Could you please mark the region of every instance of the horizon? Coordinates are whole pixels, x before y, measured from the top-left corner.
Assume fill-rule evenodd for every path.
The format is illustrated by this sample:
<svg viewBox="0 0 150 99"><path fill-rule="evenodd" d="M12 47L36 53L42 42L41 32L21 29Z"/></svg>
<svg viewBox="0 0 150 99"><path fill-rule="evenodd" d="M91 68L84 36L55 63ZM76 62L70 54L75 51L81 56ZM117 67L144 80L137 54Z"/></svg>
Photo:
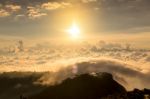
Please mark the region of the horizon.
<svg viewBox="0 0 150 99"><path fill-rule="evenodd" d="M113 75L115 81L119 82L127 90L132 90L135 88L141 89L146 88L150 88L149 81L150 83L150 19L149 21L150 13L150 0L0 0L0 71L0 79L1 81L4 75L7 79L11 78L15 83L14 85L8 84L14 89L3 92L0 92L0 98L7 99L11 92L21 89L23 90L27 88L27 90L31 89L42 90L43 85L45 89L49 86L54 85L70 77L87 73L107 72ZM26 86L20 84L18 80L14 81L18 76L24 80L29 79ZM13 99L17 97L16 93L12 93ZM0 85L4 84L4 80ZM41 87L37 86L38 83Z"/></svg>

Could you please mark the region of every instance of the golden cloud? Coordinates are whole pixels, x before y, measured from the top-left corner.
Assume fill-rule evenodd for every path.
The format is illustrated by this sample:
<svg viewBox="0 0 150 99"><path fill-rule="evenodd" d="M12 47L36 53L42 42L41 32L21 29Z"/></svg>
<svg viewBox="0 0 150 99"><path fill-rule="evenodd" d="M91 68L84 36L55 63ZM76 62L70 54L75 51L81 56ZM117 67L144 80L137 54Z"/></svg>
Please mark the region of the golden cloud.
<svg viewBox="0 0 150 99"><path fill-rule="evenodd" d="M95 2L98 0L82 0L83 3Z"/></svg>
<svg viewBox="0 0 150 99"><path fill-rule="evenodd" d="M40 9L37 9L39 8L29 6L28 8L27 6L28 11L27 12L27 16L31 19L39 18L43 16L46 16L47 14L40 11Z"/></svg>
<svg viewBox="0 0 150 99"><path fill-rule="evenodd" d="M47 2L49 3L45 3L41 5L41 8L43 8L47 10L53 10L61 8L65 8L71 6L71 4L70 3L62 2L61 3L55 2Z"/></svg>
<svg viewBox="0 0 150 99"><path fill-rule="evenodd" d="M4 7L8 10L9 10L13 12L19 11L21 8L21 6L17 5L7 5Z"/></svg>
<svg viewBox="0 0 150 99"><path fill-rule="evenodd" d="M5 17L10 15L11 14L7 11L3 9L0 9L0 17Z"/></svg>
<svg viewBox="0 0 150 99"><path fill-rule="evenodd" d="M9 16L15 12L20 10L21 8L21 6L17 5L11 5L13 4L9 5L1 6L0 11L0 17L5 17Z"/></svg>

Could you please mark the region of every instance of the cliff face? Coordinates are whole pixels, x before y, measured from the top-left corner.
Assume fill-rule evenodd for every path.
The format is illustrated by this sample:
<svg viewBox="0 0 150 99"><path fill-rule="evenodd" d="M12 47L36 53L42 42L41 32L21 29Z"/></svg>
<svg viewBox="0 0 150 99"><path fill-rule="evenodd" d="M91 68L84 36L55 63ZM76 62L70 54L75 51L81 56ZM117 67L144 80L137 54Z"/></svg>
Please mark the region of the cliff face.
<svg viewBox="0 0 150 99"><path fill-rule="evenodd" d="M94 74L83 74L75 77L71 79L72 78L69 78L65 80L60 84L53 86L51 86L46 89L40 93L31 97L28 98L31 99L98 99L106 97L111 96L118 98L120 97L127 96L125 88L114 80L113 79L112 75L108 73L98 73Z"/></svg>

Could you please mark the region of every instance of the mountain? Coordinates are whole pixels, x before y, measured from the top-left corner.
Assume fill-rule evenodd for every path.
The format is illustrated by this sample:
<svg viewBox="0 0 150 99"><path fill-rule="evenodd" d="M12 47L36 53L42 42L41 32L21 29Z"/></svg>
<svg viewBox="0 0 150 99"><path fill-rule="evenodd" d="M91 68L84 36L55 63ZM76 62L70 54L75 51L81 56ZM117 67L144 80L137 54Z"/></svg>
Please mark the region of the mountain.
<svg viewBox="0 0 150 99"><path fill-rule="evenodd" d="M104 73L86 74L79 75L73 78L69 78L65 80L60 84L54 85L55 86L50 86L43 91L38 94L34 95L29 97L29 99L99 99L107 97L113 97L113 99L118 99L122 97L126 97L127 96L127 92L125 88L113 79L112 75L108 73L102 72Z"/></svg>

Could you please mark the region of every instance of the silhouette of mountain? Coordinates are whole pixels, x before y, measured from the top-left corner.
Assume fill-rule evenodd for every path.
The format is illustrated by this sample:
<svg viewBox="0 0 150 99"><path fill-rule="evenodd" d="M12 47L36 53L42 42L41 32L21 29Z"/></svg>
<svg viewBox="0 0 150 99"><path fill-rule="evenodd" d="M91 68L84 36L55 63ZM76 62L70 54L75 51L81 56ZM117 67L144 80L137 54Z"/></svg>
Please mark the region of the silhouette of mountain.
<svg viewBox="0 0 150 99"><path fill-rule="evenodd" d="M150 99L150 90L145 88L146 89L140 90L135 88L133 91L126 91L125 88L118 83L114 80L113 79L112 75L108 73L84 74L75 76L76 77L65 79L67 80L62 81L62 83L51 86L46 86L39 84L33 82L35 82L39 80L45 73L33 73L28 72L24 73L20 72L11 72L9 73L5 73L1 74L0 79L0 99L48 99L76 99L74 98L79 99Z"/></svg>
<svg viewBox="0 0 150 99"><path fill-rule="evenodd" d="M79 75L73 78L69 78L65 80L60 84L54 85L55 86L50 86L46 89L40 93L36 95L30 97L29 99L100 99L104 97L111 96L113 95L114 98L117 99L117 97L124 97L121 95L126 95L127 92L124 87L114 80L113 79L112 75L108 73L97 73L95 74L85 74Z"/></svg>

